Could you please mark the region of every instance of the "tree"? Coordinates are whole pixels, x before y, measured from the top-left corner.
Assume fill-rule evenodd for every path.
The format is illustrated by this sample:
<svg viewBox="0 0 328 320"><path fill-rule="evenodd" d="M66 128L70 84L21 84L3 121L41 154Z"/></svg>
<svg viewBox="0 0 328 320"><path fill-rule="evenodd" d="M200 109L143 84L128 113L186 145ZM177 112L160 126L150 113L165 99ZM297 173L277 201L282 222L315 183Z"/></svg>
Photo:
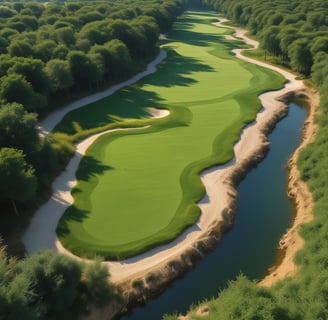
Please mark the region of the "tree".
<svg viewBox="0 0 328 320"><path fill-rule="evenodd" d="M95 45L90 49L89 54L92 55L101 55L103 64L103 70L105 75L108 76L110 73L112 66L113 62L113 58L111 52L108 47L107 47L103 45Z"/></svg>
<svg viewBox="0 0 328 320"><path fill-rule="evenodd" d="M69 66L68 62L63 60L58 59L54 59L49 61L46 65L45 70L50 80L50 85L52 93L53 92L63 92L65 91L73 85L73 79Z"/></svg>
<svg viewBox="0 0 328 320"><path fill-rule="evenodd" d="M37 117L36 114L26 112L23 107L23 106L16 103L12 103L2 106L0 109L0 148L6 147L18 149L22 150L26 154L30 154L34 152L39 147L40 141Z"/></svg>
<svg viewBox="0 0 328 320"><path fill-rule="evenodd" d="M91 42L87 39L77 39L75 46L75 49L79 51L84 51L82 52L88 53L88 50L89 52L91 46Z"/></svg>
<svg viewBox="0 0 328 320"><path fill-rule="evenodd" d="M68 47L72 47L75 43L75 37L73 29L70 27L64 27L62 28L56 29L54 33L55 37L59 43L66 45Z"/></svg>
<svg viewBox="0 0 328 320"><path fill-rule="evenodd" d="M241 274L235 281L229 283L229 287L226 289L220 292L220 298L217 303L216 307L222 319L239 319L243 320L250 319L266 320L291 319L288 315L287 311L282 306L278 304L276 299L267 288L259 286L254 282L249 280Z"/></svg>
<svg viewBox="0 0 328 320"><path fill-rule="evenodd" d="M69 49L64 45L60 44L53 50L52 54L52 58L54 59L56 58L60 59L65 60L69 51Z"/></svg>
<svg viewBox="0 0 328 320"><path fill-rule="evenodd" d="M16 319L37 320L38 318L37 310L30 308L29 304L33 295L31 281L25 277L19 276L16 277L14 270L16 261L7 257L4 247L0 247L0 271L1 275L0 280L0 319L14 320Z"/></svg>
<svg viewBox="0 0 328 320"><path fill-rule="evenodd" d="M320 27L321 26L326 25L326 14L322 12L316 12L314 13L309 13L307 17L307 19L312 26L316 28Z"/></svg>
<svg viewBox="0 0 328 320"><path fill-rule="evenodd" d="M84 269L83 277L85 286L86 286L89 297L90 300L97 305L101 306L108 302L113 296L115 293L114 287L110 284L109 280L110 274L107 266L103 264L99 261L94 262L85 264Z"/></svg>
<svg viewBox="0 0 328 320"><path fill-rule="evenodd" d="M54 40L48 39L50 40L44 40L39 42L35 45L33 49L34 51L34 56L35 58L40 59L44 62L46 62L50 60L52 58L53 52L57 45Z"/></svg>
<svg viewBox="0 0 328 320"><path fill-rule="evenodd" d="M109 40L109 37L103 29L103 22L101 22L95 21L97 22L90 23L84 26L81 30L79 34L80 39L85 39L89 40L92 45L95 44L102 44Z"/></svg>
<svg viewBox="0 0 328 320"><path fill-rule="evenodd" d="M282 52L280 46L280 41L278 36L280 31L280 27L276 26L271 26L267 28L262 31L261 36L261 46L268 51L276 56L281 55Z"/></svg>
<svg viewBox="0 0 328 320"><path fill-rule="evenodd" d="M61 15L63 8L62 4L55 2L49 2L45 8L44 13L45 16L50 15L57 14Z"/></svg>
<svg viewBox="0 0 328 320"><path fill-rule="evenodd" d="M318 52L322 51L328 53L328 40L327 36L317 36L319 37L314 37L313 41L311 44L310 49L312 56L315 56Z"/></svg>
<svg viewBox="0 0 328 320"><path fill-rule="evenodd" d="M299 38L293 42L288 48L288 53L290 60L292 68L297 71L304 74L305 75L309 75L312 65L313 61L312 60L312 56L309 48L308 47L309 41L305 38Z"/></svg>
<svg viewBox="0 0 328 320"><path fill-rule="evenodd" d="M159 36L159 29L155 21L152 17L141 16L131 22L131 25L136 32L136 34L140 33L140 37L142 36L146 41L143 54L145 54L146 57L152 55L156 46Z"/></svg>
<svg viewBox="0 0 328 320"><path fill-rule="evenodd" d="M8 48L8 52L11 56L22 57L28 57L33 55L33 50L31 45L26 41L12 41Z"/></svg>
<svg viewBox="0 0 328 320"><path fill-rule="evenodd" d="M38 28L38 23L37 19L33 16L25 15L21 15L19 18L22 23L26 26L26 30L37 30Z"/></svg>
<svg viewBox="0 0 328 320"><path fill-rule="evenodd" d="M44 70L44 63L40 60L35 59L31 58L21 58L16 60L12 67L8 70L8 74L13 73L23 75L26 80L30 83L35 91L43 94L47 94L49 90L50 86L49 80L45 71Z"/></svg>
<svg viewBox="0 0 328 320"><path fill-rule="evenodd" d="M0 32L1 37L3 37L7 39L9 39L9 37L11 37L15 35L17 35L20 33L16 30L8 27L4 27L6 28L3 28Z"/></svg>
<svg viewBox="0 0 328 320"><path fill-rule="evenodd" d="M0 40L0 54L3 54L7 52L8 41L4 38L1 37Z"/></svg>
<svg viewBox="0 0 328 320"><path fill-rule="evenodd" d="M132 23L128 23L120 19L118 19L109 25L108 30L111 39L118 39L125 43L129 50L132 58L143 58L148 55L146 54L148 45L144 29L140 22L139 28L135 28L138 24L137 22L133 25Z"/></svg>
<svg viewBox="0 0 328 320"><path fill-rule="evenodd" d="M85 13L80 15L80 19L82 20L84 24L87 24L94 21L102 20L104 17L100 12L92 10L86 12Z"/></svg>
<svg viewBox="0 0 328 320"><path fill-rule="evenodd" d="M232 20L237 23L240 23L241 21L241 19L240 18L243 12L243 5L239 4L241 3L236 3L232 8L233 13L232 14Z"/></svg>
<svg viewBox="0 0 328 320"><path fill-rule="evenodd" d="M54 30L55 29L58 29L66 27L68 27L72 28L73 26L72 24L67 21L59 20L53 25Z"/></svg>
<svg viewBox="0 0 328 320"><path fill-rule="evenodd" d="M66 5L67 10L73 12L77 11L81 8L82 4L81 3L67 2Z"/></svg>
<svg viewBox="0 0 328 320"><path fill-rule="evenodd" d="M68 61L70 69L76 84L82 88L89 88L93 84L99 81L101 76L100 71L97 66L96 63L91 60L84 52L80 51L71 51L68 55Z"/></svg>
<svg viewBox="0 0 328 320"><path fill-rule="evenodd" d="M11 200L15 212L18 216L18 211L15 202L18 201L23 202L31 199L35 196L37 185L37 180L34 174L34 169L27 164L25 160L23 152L20 150L5 147L0 149L0 200Z"/></svg>
<svg viewBox="0 0 328 320"><path fill-rule="evenodd" d="M317 53L314 57L314 62L312 68L312 73L311 71L312 78L316 85L321 87L323 84L328 83L327 75L328 73L328 54L322 51Z"/></svg>
<svg viewBox="0 0 328 320"><path fill-rule="evenodd" d="M33 89L31 84L21 75L15 74L14 73L7 76L1 77L0 93L0 97L3 101L8 102L16 102L23 105L26 110L30 111L34 111L42 108L46 106L47 102L46 97L40 94L36 93Z"/></svg>
<svg viewBox="0 0 328 320"><path fill-rule="evenodd" d="M0 63L0 77L2 77L6 75L8 70L14 63L14 58L10 57L12 56L6 55L5 54L1 56Z"/></svg>
<svg viewBox="0 0 328 320"><path fill-rule="evenodd" d="M270 17L268 21L268 25L278 25L282 22L284 18L284 14L279 12L276 13Z"/></svg>
<svg viewBox="0 0 328 320"><path fill-rule="evenodd" d="M78 292L78 288L82 273L81 264L76 260L65 255L59 254L49 250L45 250L33 255L17 264L15 269L16 273L29 279L32 284L33 295L31 303L31 307L37 308L43 311L43 318L55 317L62 313L70 307L77 296Z"/></svg>
<svg viewBox="0 0 328 320"><path fill-rule="evenodd" d="M89 303L95 303L98 305L108 303L109 299L116 293L114 286L110 284L108 278L109 274L107 266L99 263L101 262L83 264L65 255L59 254L49 250L44 250L36 253L21 260L9 259L6 254L4 247L0 245L0 319L12 320L21 319L27 320L50 319L71 319L64 313L74 313L74 320L79 312L83 311L81 307L72 312L73 307L78 303L88 304Z"/></svg>
<svg viewBox="0 0 328 320"><path fill-rule="evenodd" d="M298 34L297 33L298 29L294 26L288 26L281 28L281 29L278 36L280 40L280 46L282 53L283 58L286 60L287 60L288 56L288 48L291 43L298 38Z"/></svg>
<svg viewBox="0 0 328 320"><path fill-rule="evenodd" d="M42 14L45 8L46 7L42 4L36 3L27 3L29 2L25 3L25 8L31 10L33 13L35 17L39 18Z"/></svg>
<svg viewBox="0 0 328 320"><path fill-rule="evenodd" d="M105 44L105 48L107 48L110 54L109 63L110 65L109 69L111 77L114 79L118 79L123 78L129 73L132 60L129 51L128 47L121 41L117 39L114 39Z"/></svg>
<svg viewBox="0 0 328 320"><path fill-rule="evenodd" d="M18 13L16 11L5 6L0 6L0 18L8 18L12 17Z"/></svg>

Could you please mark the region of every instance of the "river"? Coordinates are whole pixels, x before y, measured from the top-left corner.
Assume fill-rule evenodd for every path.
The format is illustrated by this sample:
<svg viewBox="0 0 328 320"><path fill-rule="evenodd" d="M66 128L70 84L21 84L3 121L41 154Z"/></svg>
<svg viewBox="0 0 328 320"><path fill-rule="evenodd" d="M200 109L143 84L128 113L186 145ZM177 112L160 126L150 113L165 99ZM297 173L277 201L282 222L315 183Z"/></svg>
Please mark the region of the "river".
<svg viewBox="0 0 328 320"><path fill-rule="evenodd" d="M277 261L277 248L279 240L291 223L293 208L286 194L287 178L286 164L289 157L297 147L300 141L302 127L307 114L306 109L295 103L290 103L289 108L289 114L279 122L269 137L270 143L270 150L267 156L256 168L252 169L238 187L238 193L236 217L233 227L223 238L214 251L201 260L195 268L187 273L182 279L175 281L159 298L147 302L144 306L135 308L129 315L124 316L120 320L159 320L167 313L185 313L193 303L217 296L219 290L225 287L228 281L235 279L238 274L243 273L251 279L260 279L264 277L271 266Z"/></svg>

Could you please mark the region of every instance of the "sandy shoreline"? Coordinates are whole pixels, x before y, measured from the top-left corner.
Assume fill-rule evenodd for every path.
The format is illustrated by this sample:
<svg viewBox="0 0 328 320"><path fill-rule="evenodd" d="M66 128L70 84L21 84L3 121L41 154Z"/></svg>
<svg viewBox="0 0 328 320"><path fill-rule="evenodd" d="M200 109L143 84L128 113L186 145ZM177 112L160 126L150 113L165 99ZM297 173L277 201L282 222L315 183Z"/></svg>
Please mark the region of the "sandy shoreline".
<svg viewBox="0 0 328 320"><path fill-rule="evenodd" d="M279 100L285 100L280 98L289 93L292 96L299 97L308 103L308 115L303 127L302 136L302 141L291 157L288 163L288 167L289 173L287 189L289 198L295 203L295 216L290 227L279 242L279 250L281 251L282 259L270 269L268 275L260 281L260 285L268 286L272 285L277 281L282 279L288 276L292 276L297 271L297 267L293 261L295 253L301 248L304 242L297 230L300 224L310 221L313 217L312 208L312 195L305 184L300 178L300 174L298 169L296 163L300 150L313 140L316 133L317 128L314 122L314 116L318 109L320 97L317 91L308 87L300 80L296 80L296 76L289 72L274 66L240 55L241 50L237 50L236 55L242 59L276 71L282 74L289 81L285 86L281 93L275 97ZM259 45L257 41L247 38L246 34L247 30L236 28L234 36L243 40L255 48ZM266 97L263 100L263 95L259 95L262 103L267 103ZM220 25L226 21L226 19L223 19L216 25ZM272 102L277 104L277 100Z"/></svg>
<svg viewBox="0 0 328 320"><path fill-rule="evenodd" d="M292 92L306 90L301 80L296 80L294 75L278 68L240 55L240 50L236 50L236 55L240 58L262 66L268 67L283 74L289 81L284 88L278 91L270 92L260 95L263 111L258 114L255 122L244 129L238 142L235 146L235 158L225 165L212 168L203 172L201 178L206 188L206 195L200 203L202 214L197 224L186 230L172 243L157 248L138 256L118 262L105 262L110 266L111 279L114 283L130 285L133 280L146 277L149 272L159 272L162 276L173 271L172 262L184 260L189 251L198 251L199 246L210 241L218 242L222 234L221 229L225 229L225 225L230 225L232 219L236 194L235 183L246 170L264 156L264 151L268 146L266 135L269 129L286 111L287 107L286 103L276 100L280 97ZM54 193L51 199L36 213L24 235L23 240L28 252L32 253L43 248L50 248L62 252L66 252L57 239L55 231L59 219L65 209L72 201L70 191L75 182L75 171L79 162L89 143L93 141L95 136L85 140L64 172L53 184ZM273 280L280 278L280 274L289 274L295 269L289 257L285 270L275 269L272 276ZM47 133L62 118L63 114L47 118L42 125ZM305 202L301 198L297 200L298 206L297 217L301 217L299 213L299 203L306 202L306 219L310 218L311 197L309 201L309 194L305 193ZM303 144L307 144L312 135L310 129L314 132L312 120L313 116L310 116L307 121L308 138L303 140ZM256 46L256 41L245 38L245 31L237 28L236 37L243 38L246 42ZM295 178L290 184L290 194L294 193L299 197L299 192L294 190L297 180L297 171L292 173ZM296 225L290 234L297 237ZM303 221L303 218L295 218L295 224ZM288 250L294 244L296 240L291 240ZM90 103L90 99L84 100L81 103ZM294 159L290 164L296 168ZM80 107L72 104L74 109ZM306 191L306 186L301 187ZM128 81L123 85L129 85Z"/></svg>

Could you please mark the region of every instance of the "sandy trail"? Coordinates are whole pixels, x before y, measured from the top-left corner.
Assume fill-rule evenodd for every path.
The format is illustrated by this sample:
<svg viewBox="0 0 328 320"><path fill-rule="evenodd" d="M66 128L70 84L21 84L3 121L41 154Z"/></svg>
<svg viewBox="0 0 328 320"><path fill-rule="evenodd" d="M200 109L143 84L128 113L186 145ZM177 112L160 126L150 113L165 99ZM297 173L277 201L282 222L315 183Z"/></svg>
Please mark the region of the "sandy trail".
<svg viewBox="0 0 328 320"><path fill-rule="evenodd" d="M85 97L70 104L53 112L40 123L41 132L45 135L52 131L54 128L62 119L67 113L73 110L102 99L111 95L122 88L137 82L144 77L156 71L156 66L162 61L166 58L166 53L164 49L160 49L159 55L150 63L147 66L145 70L139 73L127 80L123 82L117 84L101 92L98 92L89 96Z"/></svg>
<svg viewBox="0 0 328 320"><path fill-rule="evenodd" d="M240 169L244 162L255 156L267 141L263 134L263 130L276 114L285 110L286 106L275 99L288 92L298 90L303 87L302 81L296 80L294 75L278 68L240 55L240 50L235 50L236 55L241 59L272 69L283 74L289 81L283 89L259 95L264 109L258 113L256 120L253 124L246 127L242 132L239 140L234 147L235 157L228 163L222 166L214 167L201 173L201 178L206 188L206 197L199 203L202 213L199 220L194 226L187 229L176 239L171 243L164 245L132 258L117 262L105 262L110 266L111 280L116 283L121 283L144 276L149 272L159 270L170 262L178 258L200 240L206 238L209 229L221 221L225 221L225 213L231 211L231 205L235 198L235 191L231 185L231 179L235 171ZM50 248L72 255L61 246L56 236L55 230L59 219L66 208L72 201L70 191L75 182L75 171L84 152L97 136L93 136L79 144L77 152L65 171L53 184L54 195L35 215L23 238L28 252L32 253L43 248ZM64 111L48 118L41 124L49 132L68 110ZM244 30L237 29L235 36L256 47L258 45L256 41L246 38ZM81 105L91 102L92 98L88 98L80 100ZM135 76L135 80L126 82L117 89L138 80ZM80 107L75 103L70 106L69 110ZM96 97L108 96L108 91L102 95Z"/></svg>

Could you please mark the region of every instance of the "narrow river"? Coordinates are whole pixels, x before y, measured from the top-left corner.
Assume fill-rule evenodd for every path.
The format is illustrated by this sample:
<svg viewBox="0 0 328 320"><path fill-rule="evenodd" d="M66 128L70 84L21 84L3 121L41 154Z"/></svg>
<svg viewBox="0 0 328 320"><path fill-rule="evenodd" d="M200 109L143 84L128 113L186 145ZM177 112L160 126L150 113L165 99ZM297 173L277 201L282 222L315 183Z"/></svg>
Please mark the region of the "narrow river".
<svg viewBox="0 0 328 320"><path fill-rule="evenodd" d="M286 195L286 180L287 176L286 167L287 161L300 142L301 131L306 115L306 110L296 103L290 103L288 116L279 122L269 137L271 145L268 155L258 166L251 171L238 187L238 206L235 222L232 228L223 238L214 252L209 254L192 270L181 279L174 282L158 299L149 301L145 306L134 309L131 314L120 318L124 320L160 320L165 313L185 313L191 304L216 296L220 288L224 288L229 280L235 279L241 272L252 279L260 279L264 277L268 269L275 263L277 256L277 247L279 240L291 223L292 206Z"/></svg>

